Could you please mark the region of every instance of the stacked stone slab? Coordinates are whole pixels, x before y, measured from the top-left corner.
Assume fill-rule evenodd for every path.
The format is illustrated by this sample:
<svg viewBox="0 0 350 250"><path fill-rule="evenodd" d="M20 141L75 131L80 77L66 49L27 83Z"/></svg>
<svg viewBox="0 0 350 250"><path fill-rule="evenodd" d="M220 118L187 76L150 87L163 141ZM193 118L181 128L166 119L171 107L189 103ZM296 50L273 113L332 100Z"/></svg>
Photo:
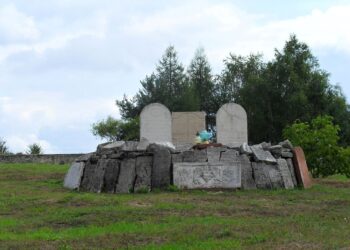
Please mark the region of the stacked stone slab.
<svg viewBox="0 0 350 250"><path fill-rule="evenodd" d="M300 174L296 175L293 154L293 147L289 141L285 141L277 145L266 143L250 146L245 143L238 147L225 146L200 149L185 148L177 149L173 147L168 143L149 143L146 139L139 142L115 142L98 145L96 152L79 157L72 165L67 174L63 185L68 188L99 193L101 192L114 193L147 192L153 189L161 189L173 184L181 188L224 188L259 189L275 189L279 188L290 189L302 184L299 179Z"/></svg>

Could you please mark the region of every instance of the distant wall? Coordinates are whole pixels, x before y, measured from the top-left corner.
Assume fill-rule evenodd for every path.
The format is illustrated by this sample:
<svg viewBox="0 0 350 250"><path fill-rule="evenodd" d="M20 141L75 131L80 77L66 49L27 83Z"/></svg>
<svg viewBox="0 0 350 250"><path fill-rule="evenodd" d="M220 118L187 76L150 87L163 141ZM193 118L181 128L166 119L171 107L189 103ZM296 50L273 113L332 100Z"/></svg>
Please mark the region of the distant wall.
<svg viewBox="0 0 350 250"><path fill-rule="evenodd" d="M59 164L71 164L77 158L83 155L84 154L43 154L41 155L0 155L0 163L40 163Z"/></svg>

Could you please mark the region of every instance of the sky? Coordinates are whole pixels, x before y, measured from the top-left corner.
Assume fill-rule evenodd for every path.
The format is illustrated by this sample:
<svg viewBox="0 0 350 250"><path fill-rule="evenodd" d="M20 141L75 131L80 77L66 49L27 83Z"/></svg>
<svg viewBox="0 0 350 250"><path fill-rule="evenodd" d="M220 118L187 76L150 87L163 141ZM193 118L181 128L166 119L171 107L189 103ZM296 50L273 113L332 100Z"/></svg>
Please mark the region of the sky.
<svg viewBox="0 0 350 250"><path fill-rule="evenodd" d="M45 153L80 153L93 152L101 141L91 134L91 125L110 115L116 118L120 117L115 101L122 98L124 94L131 97L140 89L140 81L154 71L157 63L168 46L173 44L183 65L188 65L198 47L203 47L215 74L219 74L223 66L223 60L231 53L242 55L253 53L263 53L265 60L273 59L274 49L281 50L291 34L296 34L299 40L308 44L315 56L319 59L320 67L330 73L331 84L340 84L348 101L350 97L350 86L348 74L350 67L350 31L347 24L350 24L350 1L332 0L297 0L291 1L269 0L229 1L189 0L185 1L135 0L126 1L116 0L33 0L29 1L17 0L0 0L0 138L6 141L11 153L24 152L31 143L39 143L43 148Z"/></svg>

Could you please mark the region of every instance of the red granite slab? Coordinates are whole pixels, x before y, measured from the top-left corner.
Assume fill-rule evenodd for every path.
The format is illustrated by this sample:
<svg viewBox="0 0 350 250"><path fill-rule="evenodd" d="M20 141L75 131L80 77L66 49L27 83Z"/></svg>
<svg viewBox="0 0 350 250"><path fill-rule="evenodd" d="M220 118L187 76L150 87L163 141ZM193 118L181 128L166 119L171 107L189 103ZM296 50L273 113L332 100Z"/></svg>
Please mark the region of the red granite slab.
<svg viewBox="0 0 350 250"><path fill-rule="evenodd" d="M296 175L298 182L302 187L307 188L308 188L312 186L312 178L310 175L303 150L301 147L295 147L293 151L294 156L293 159L294 166Z"/></svg>

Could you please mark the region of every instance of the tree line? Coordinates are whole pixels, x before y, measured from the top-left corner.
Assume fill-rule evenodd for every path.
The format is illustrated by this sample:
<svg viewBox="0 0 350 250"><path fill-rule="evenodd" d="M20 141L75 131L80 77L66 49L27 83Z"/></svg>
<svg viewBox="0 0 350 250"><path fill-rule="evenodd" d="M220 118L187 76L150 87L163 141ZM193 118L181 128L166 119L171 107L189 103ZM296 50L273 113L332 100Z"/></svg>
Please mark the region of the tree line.
<svg viewBox="0 0 350 250"><path fill-rule="evenodd" d="M187 68L180 62L174 46L169 46L159 61L155 70L141 81L141 87L134 97L128 98L124 95L124 99L115 101L121 113L121 120L116 120L111 117L92 125L92 133L108 140L139 139L139 124L138 117L143 107L154 102L160 102L166 106L172 111L204 111L207 115L207 124L215 129L215 114L222 105L229 102L234 102L243 106L247 112L249 137L250 143L258 143L264 141L277 142L282 139L283 129L297 121L308 122L320 115L328 115L333 117L333 122L340 127L340 145L350 145L350 108L340 87L330 83L330 75L325 70L321 69L317 59L312 53L308 45L298 40L294 34L285 43L282 50L275 49L274 57L266 62L261 54L252 54L248 56L242 56L231 53L223 60L224 68L219 74L214 74L203 49L198 49Z"/></svg>

